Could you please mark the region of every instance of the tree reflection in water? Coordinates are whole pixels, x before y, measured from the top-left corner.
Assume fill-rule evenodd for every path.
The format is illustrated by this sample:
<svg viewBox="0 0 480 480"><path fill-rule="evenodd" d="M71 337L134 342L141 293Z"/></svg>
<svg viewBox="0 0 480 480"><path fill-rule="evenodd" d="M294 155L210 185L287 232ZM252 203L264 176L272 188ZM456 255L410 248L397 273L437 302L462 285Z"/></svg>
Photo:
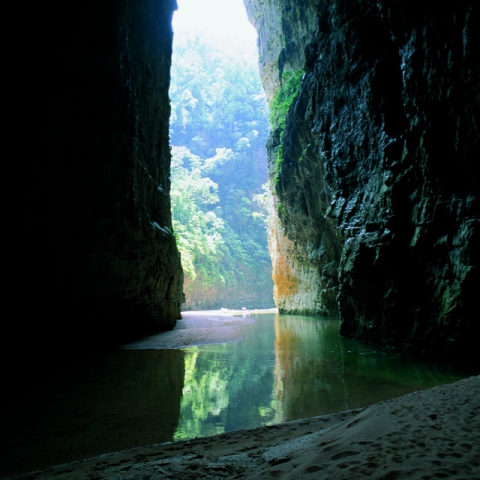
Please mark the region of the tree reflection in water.
<svg viewBox="0 0 480 480"><path fill-rule="evenodd" d="M391 350L379 349L339 335L340 321L324 318L274 314L257 316L255 324L242 326L243 342L195 347L185 350L185 377L179 425L174 436L175 440L207 436L244 428L250 428L361 407L415 390L454 381L470 374L444 362L421 361L406 354Z"/></svg>

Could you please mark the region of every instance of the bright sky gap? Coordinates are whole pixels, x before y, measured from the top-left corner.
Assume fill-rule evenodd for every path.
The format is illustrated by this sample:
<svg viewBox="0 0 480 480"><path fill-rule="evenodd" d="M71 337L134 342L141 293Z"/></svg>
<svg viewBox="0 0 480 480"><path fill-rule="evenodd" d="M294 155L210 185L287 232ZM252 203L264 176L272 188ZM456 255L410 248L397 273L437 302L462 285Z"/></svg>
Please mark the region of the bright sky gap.
<svg viewBox="0 0 480 480"><path fill-rule="evenodd" d="M256 40L257 34L255 29L248 20L244 4L242 0L177 0L178 9L174 14L172 25L175 33L185 32L196 33L207 32L214 35L233 37L248 40Z"/></svg>

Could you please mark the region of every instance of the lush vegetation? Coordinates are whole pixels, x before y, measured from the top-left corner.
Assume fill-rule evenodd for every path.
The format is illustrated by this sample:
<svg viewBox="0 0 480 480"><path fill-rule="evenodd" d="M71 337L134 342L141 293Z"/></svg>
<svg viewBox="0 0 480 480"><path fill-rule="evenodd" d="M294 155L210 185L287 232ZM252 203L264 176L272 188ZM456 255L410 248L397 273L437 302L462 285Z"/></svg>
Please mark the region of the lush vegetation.
<svg viewBox="0 0 480 480"><path fill-rule="evenodd" d="M175 38L170 93L172 108L170 137L172 148L172 210L174 226L185 275L186 308L253 307L272 306L271 262L268 254L266 221L267 217L267 194L262 186L267 180L266 154L265 147L268 131L266 98L259 79L257 61L254 52L247 53L237 48L218 48L206 39L184 35Z"/></svg>
<svg viewBox="0 0 480 480"><path fill-rule="evenodd" d="M302 77L304 72L300 69L295 72L284 72L282 76L282 81L281 86L270 103L270 114L269 118L272 128L276 128L279 130L280 144L278 148L277 147L274 177L274 182L276 185L282 166L283 158L282 145L281 141L283 136L283 132L285 125L286 117L289 109L300 88Z"/></svg>
<svg viewBox="0 0 480 480"><path fill-rule="evenodd" d="M281 128L283 132L286 116L292 102L296 96L299 90L304 72L300 69L295 72L283 72L281 87L275 95L270 104L270 113L269 118L271 124Z"/></svg>

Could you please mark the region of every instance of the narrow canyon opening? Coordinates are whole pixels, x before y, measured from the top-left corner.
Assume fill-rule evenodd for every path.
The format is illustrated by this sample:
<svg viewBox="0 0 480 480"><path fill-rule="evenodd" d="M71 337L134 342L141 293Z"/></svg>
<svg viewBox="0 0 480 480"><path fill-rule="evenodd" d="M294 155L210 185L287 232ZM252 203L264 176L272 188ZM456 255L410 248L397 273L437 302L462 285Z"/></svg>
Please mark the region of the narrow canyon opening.
<svg viewBox="0 0 480 480"><path fill-rule="evenodd" d="M246 110L236 121L232 109L235 103L248 110L260 102L245 80L251 65L231 55L228 73L197 69L201 61L185 37L185 72L190 72L194 83L169 94L175 0L87 0L74 4L53 2L32 4L22 15L22 41L29 49L12 70L22 79L14 93L18 121L6 122L14 128L8 211L2 359L3 396L0 477L157 442L238 427L239 412L262 424L311 414L323 402L349 409L365 393L397 394L478 374L477 344L480 226L480 126L479 2L464 0L443 5L405 0L243 0L249 17L258 32L260 75L269 103L276 106L267 146L267 170L276 214L271 225L270 260L250 242L252 221L262 225L264 213L253 196L264 194L260 184L247 193L249 179L239 167L256 168L261 129ZM244 341L177 350L116 348L141 339L178 334L185 281L177 243L185 252L200 287L191 290L191 306L204 308L219 297L212 285L212 264L234 290L223 292L248 307L253 299L245 288L255 270L243 266L257 263L273 269L275 302L281 313L249 324L241 317ZM438 390L414 397L400 424L392 422L398 410L385 410L386 425L408 459L420 430L427 440L416 452L443 456L430 464L419 455L420 475L446 476L439 468L448 463L463 479L475 472L477 405L470 396L444 397L442 410L437 410ZM358 426L356 420L341 441L344 452L327 450L302 472L315 474L344 460ZM193 240L174 238L188 220L173 225L171 207L174 202L199 224ZM121 477L151 463L149 455L140 452L137 463L113 466ZM225 89L229 100L215 111L207 99ZM272 456L275 468L297 467L296 461ZM397 476L396 458L377 474ZM242 261L229 264L223 250L236 250ZM200 456L180 458L187 468L197 468ZM217 126L239 135L229 145ZM195 263L194 253L209 250L209 261ZM63 470L64 478L73 478L80 461ZM331 396L335 388L347 392L347 402ZM84 476L97 476L105 456ZM370 458L370 442L355 458ZM170 188L172 172L185 186ZM204 113L196 123L188 116L196 110ZM206 416L214 422L204 428L197 420ZM364 423L375 438L378 424ZM207 93L205 76L217 80ZM169 128L171 113L174 142L171 150ZM419 398L426 400L419 412L414 404ZM401 365L399 376L393 374L392 364ZM246 383L254 389L248 403ZM189 127L189 143L181 141Z"/></svg>
<svg viewBox="0 0 480 480"><path fill-rule="evenodd" d="M266 145L269 132L267 100L260 79L255 29L248 21L243 1L208 0L200 3L193 0L180 0L172 22L174 33L170 93L172 113L170 119L170 140L172 153L171 192L173 226L182 261L185 299L184 310L239 309L243 307L251 309L273 307L273 286L267 236L269 223L270 198L267 184L267 166Z"/></svg>

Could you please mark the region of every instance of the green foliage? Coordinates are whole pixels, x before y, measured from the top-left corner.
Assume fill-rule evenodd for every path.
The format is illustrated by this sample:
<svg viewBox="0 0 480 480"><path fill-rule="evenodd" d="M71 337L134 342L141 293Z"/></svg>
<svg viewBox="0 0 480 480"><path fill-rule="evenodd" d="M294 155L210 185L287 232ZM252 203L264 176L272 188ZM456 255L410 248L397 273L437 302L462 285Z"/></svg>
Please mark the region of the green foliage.
<svg viewBox="0 0 480 480"><path fill-rule="evenodd" d="M272 128L279 128L283 131L287 114L290 107L300 88L302 77L304 73L302 69L295 72L284 72L282 78L281 87L270 102L270 117L269 117Z"/></svg>
<svg viewBox="0 0 480 480"><path fill-rule="evenodd" d="M257 299L266 292L268 299L263 305L257 302L256 306L271 306L273 289L265 221L268 210L265 202L260 199L265 193L262 187L267 178L265 143L268 135L268 124L266 98L260 82L256 56L237 50L223 51L204 40L183 35L175 39L170 93L172 109L170 132L172 148L172 213L175 232L186 278L185 289L188 308L215 308L225 306L242 306L252 299Z"/></svg>
<svg viewBox="0 0 480 480"><path fill-rule="evenodd" d="M222 234L224 223L208 206L217 204L219 199L217 194L218 188L217 184L207 177L202 177L199 157L194 156L186 147L172 147L172 182L171 195L173 224L179 250L181 254L183 270L186 275L194 279L197 277L195 264L207 272L206 278L207 283L211 284L220 279L216 276L212 276L209 272L215 272L215 266L219 261L221 254L220 247L223 243ZM182 166L188 161L192 166L190 170Z"/></svg>
<svg viewBox="0 0 480 480"><path fill-rule="evenodd" d="M288 112L293 101L297 95L299 90L304 71L298 70L295 72L285 72L282 77L281 87L270 102L270 114L269 118L272 128L278 129L280 138L280 145L277 149L275 162L274 181L274 187L278 184L279 178L283 163L283 154L282 141L286 118Z"/></svg>

